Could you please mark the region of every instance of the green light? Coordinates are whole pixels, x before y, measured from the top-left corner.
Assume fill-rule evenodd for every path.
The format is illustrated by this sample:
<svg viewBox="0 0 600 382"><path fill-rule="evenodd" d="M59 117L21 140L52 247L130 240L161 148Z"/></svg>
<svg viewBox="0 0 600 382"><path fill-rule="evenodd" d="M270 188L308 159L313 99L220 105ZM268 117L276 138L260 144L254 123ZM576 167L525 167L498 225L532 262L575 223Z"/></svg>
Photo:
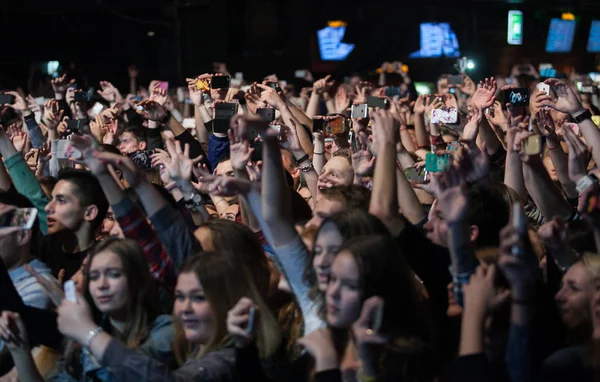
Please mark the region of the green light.
<svg viewBox="0 0 600 382"><path fill-rule="evenodd" d="M508 13L508 21L507 40L508 44L513 45L521 45L523 40L523 13L518 10L510 10Z"/></svg>

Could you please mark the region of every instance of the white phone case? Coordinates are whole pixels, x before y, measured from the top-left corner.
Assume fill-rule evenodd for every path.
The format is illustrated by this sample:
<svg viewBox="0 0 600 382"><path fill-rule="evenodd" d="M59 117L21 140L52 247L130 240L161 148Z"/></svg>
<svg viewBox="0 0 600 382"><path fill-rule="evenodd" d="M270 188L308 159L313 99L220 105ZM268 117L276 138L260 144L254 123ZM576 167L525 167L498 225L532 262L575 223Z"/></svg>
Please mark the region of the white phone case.
<svg viewBox="0 0 600 382"><path fill-rule="evenodd" d="M64 286L65 298L70 301L74 303L77 303L77 299L75 289L75 284L73 280L69 280L64 283Z"/></svg>

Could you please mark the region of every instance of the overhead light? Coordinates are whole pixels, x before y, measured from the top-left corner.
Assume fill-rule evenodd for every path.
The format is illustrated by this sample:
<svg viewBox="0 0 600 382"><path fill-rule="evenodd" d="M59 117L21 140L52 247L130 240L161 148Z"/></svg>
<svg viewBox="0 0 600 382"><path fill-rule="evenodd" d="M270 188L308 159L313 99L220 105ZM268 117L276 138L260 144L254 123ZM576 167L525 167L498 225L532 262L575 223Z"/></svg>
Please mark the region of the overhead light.
<svg viewBox="0 0 600 382"><path fill-rule="evenodd" d="M466 65L466 69L471 70L473 70L475 68L475 64L474 61L470 60L468 60Z"/></svg>
<svg viewBox="0 0 600 382"><path fill-rule="evenodd" d="M347 22L339 20L334 20L332 21L328 21L328 26L332 28L336 28L343 27L347 26Z"/></svg>
<svg viewBox="0 0 600 382"><path fill-rule="evenodd" d="M566 13L562 13L561 18L563 20L575 20L575 16L574 14L569 12L564 12Z"/></svg>
<svg viewBox="0 0 600 382"><path fill-rule="evenodd" d="M148 31L147 34L148 37L152 37L155 36L155 32L153 31Z"/></svg>

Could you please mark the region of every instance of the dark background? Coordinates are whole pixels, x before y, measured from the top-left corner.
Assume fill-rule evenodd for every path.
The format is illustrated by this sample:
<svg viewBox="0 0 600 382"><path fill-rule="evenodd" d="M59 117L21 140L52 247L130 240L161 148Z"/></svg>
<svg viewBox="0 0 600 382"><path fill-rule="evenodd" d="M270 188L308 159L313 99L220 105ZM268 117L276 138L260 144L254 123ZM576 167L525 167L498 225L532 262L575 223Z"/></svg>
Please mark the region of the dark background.
<svg viewBox="0 0 600 382"><path fill-rule="evenodd" d="M246 79L259 79L275 71L282 79L292 79L294 69L310 68L316 76L324 72L333 72L337 77L356 72L371 72L386 60L401 60L408 64L414 80L433 80L437 74L451 70L454 59L407 60L408 54L419 49L419 22L450 22L458 37L462 54L476 60L475 80L490 74L508 75L512 65L527 61L552 63L559 69L570 66L581 72L594 70L600 63L599 58L585 51L591 19L600 19L600 0L560 1L521 1L481 0L463 1L371 0L46 0L0 0L0 84L2 88L25 87L36 62L59 60L64 69L87 79L90 86L105 78L122 87L127 87L127 66L134 63L140 70L140 84L156 78L169 81L174 85L183 84L184 77L210 72L212 61L226 61L230 72L243 71ZM357 45L346 61L333 65L319 61L315 31L326 26L327 20L345 19L349 24L345 40ZM559 17L562 11L570 11L579 18L573 50L570 54L548 54L544 51L550 17ZM506 44L507 12L510 8L524 11L524 46L510 46ZM68 69L72 62L76 69Z"/></svg>

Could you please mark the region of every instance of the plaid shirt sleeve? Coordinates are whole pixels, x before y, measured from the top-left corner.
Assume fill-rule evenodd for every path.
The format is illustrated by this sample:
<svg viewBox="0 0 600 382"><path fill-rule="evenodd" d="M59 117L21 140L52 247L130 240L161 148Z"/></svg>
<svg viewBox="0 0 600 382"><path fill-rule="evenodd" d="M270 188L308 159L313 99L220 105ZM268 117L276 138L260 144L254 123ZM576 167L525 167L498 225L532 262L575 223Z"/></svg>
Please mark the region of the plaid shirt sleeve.
<svg viewBox="0 0 600 382"><path fill-rule="evenodd" d="M154 279L164 284L169 291L173 291L176 283L176 274L175 269L171 261L158 238L157 234L148 222L140 209L132 205L132 207L127 214L115 214L125 237L136 240L143 249L149 264L149 269L151 274Z"/></svg>

